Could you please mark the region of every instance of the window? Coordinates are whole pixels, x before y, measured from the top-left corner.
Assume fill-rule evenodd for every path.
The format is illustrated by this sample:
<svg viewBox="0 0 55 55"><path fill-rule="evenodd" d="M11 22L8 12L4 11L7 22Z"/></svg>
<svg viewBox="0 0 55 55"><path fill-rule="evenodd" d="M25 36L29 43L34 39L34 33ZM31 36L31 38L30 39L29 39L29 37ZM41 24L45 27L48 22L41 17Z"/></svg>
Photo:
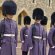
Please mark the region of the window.
<svg viewBox="0 0 55 55"><path fill-rule="evenodd" d="M42 0L46 5L51 6L52 4L52 0Z"/></svg>
<svg viewBox="0 0 55 55"><path fill-rule="evenodd" d="M52 0L53 4L52 2L53 6L55 6L55 0Z"/></svg>
<svg viewBox="0 0 55 55"><path fill-rule="evenodd" d="M21 25L21 13L18 17L18 25Z"/></svg>
<svg viewBox="0 0 55 55"><path fill-rule="evenodd" d="M45 4L49 6L49 0L43 0Z"/></svg>
<svg viewBox="0 0 55 55"><path fill-rule="evenodd" d="M49 1L49 7L51 3L51 1L50 0Z"/></svg>
<svg viewBox="0 0 55 55"><path fill-rule="evenodd" d="M52 4L53 0L49 0L49 6L52 7ZM55 2L54 3L55 5Z"/></svg>
<svg viewBox="0 0 55 55"><path fill-rule="evenodd" d="M35 1L36 0L33 0L33 4Z"/></svg>

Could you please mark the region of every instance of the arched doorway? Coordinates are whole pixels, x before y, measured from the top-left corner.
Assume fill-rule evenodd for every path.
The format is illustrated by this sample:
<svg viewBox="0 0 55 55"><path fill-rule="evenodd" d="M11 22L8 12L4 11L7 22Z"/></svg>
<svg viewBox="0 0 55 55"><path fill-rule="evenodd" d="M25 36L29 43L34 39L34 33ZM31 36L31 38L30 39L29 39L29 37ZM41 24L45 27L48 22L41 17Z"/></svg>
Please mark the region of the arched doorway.
<svg viewBox="0 0 55 55"><path fill-rule="evenodd" d="M18 38L20 42L20 31L21 29L24 25L23 21L25 16L27 16L28 15L26 11L24 9L23 11L19 13L18 18L18 28L19 38Z"/></svg>
<svg viewBox="0 0 55 55"><path fill-rule="evenodd" d="M24 21L24 17L28 15L26 11L24 9L18 16L18 25L20 28L24 26L23 19Z"/></svg>

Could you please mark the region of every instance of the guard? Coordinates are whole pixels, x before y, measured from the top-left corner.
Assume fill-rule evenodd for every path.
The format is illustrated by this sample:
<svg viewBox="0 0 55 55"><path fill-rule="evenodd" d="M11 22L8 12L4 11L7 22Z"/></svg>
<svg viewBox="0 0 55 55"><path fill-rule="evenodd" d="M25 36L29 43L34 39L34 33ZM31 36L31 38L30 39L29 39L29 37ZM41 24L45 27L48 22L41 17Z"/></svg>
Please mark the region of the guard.
<svg viewBox="0 0 55 55"><path fill-rule="evenodd" d="M30 41L31 41L29 35L28 37L30 23L31 23L31 18L29 16L25 16L24 19L24 25L26 26L22 27L20 34L21 41L22 45L21 47L22 51L22 55L28 55L28 52L31 47L32 49L32 45L29 44L31 44Z"/></svg>
<svg viewBox="0 0 55 55"><path fill-rule="evenodd" d="M51 16L51 18L53 22L53 26L50 30L48 36L48 41L49 45L50 49L49 47L49 51L48 55L55 55L55 12L53 12Z"/></svg>
<svg viewBox="0 0 55 55"><path fill-rule="evenodd" d="M43 27L40 23L40 22L44 17L44 13L42 9L40 8L35 8L33 11L33 18L35 21L35 23L31 25L29 32L29 37L33 38L32 39L32 42L31 40L33 47L31 51L30 49L30 55L43 55L43 38L45 35L44 36L45 32Z"/></svg>
<svg viewBox="0 0 55 55"><path fill-rule="evenodd" d="M18 29L17 26L16 21L12 20L13 16L17 13L16 12L17 7L15 2L13 1L5 1L2 6L2 13L4 17L5 18L1 21L0 25L0 29L1 41L2 45L1 46L1 55L16 55L16 51L17 43Z"/></svg>
<svg viewBox="0 0 55 55"><path fill-rule="evenodd" d="M45 15L44 17L41 21L41 24L45 30L45 32L46 32L44 37L43 38L43 55L46 55L47 51L46 52L47 42L47 23L48 19Z"/></svg>

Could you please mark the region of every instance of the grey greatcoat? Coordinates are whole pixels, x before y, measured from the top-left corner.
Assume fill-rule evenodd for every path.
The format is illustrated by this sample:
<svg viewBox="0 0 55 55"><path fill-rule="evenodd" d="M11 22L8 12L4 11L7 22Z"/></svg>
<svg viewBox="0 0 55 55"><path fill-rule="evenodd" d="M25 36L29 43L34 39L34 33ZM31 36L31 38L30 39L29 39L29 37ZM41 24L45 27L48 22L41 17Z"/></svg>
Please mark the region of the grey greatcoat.
<svg viewBox="0 0 55 55"><path fill-rule="evenodd" d="M55 27L52 27L49 32L48 37L49 48L49 52L48 55L55 55L55 47L53 48L51 47L55 46L55 44L53 44L52 37L53 37L53 33L55 29Z"/></svg>
<svg viewBox="0 0 55 55"><path fill-rule="evenodd" d="M2 20L0 24L0 33L2 38L1 43L2 41L1 49L2 47L1 51L1 55L16 55L16 51L17 41L18 30L16 22L11 19L7 19L9 18Z"/></svg>
<svg viewBox="0 0 55 55"><path fill-rule="evenodd" d="M21 50L26 52L30 49L28 48L33 46L32 45L31 38L28 36L29 32L29 28L27 27L23 27L21 30L20 35L22 44L21 48L23 49ZM24 42L23 43L23 41L24 41Z"/></svg>
<svg viewBox="0 0 55 55"><path fill-rule="evenodd" d="M33 38L32 39L33 48L34 49L30 50L30 55L43 55L43 38L45 38L46 34L46 33L42 25L38 23L37 24L33 24L30 28L29 33L29 37Z"/></svg>

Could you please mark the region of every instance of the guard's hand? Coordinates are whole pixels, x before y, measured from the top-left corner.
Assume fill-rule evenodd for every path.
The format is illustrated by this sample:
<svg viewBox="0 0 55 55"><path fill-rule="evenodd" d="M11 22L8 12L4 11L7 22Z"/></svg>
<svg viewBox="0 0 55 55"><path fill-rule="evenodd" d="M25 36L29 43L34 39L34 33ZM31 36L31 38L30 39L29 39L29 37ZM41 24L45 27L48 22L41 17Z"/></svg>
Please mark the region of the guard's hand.
<svg viewBox="0 0 55 55"><path fill-rule="evenodd" d="M24 41L21 42L24 43Z"/></svg>
<svg viewBox="0 0 55 55"><path fill-rule="evenodd" d="M55 48L55 46L50 47L53 48Z"/></svg>
<svg viewBox="0 0 55 55"><path fill-rule="evenodd" d="M1 50L1 46L0 48Z"/></svg>
<svg viewBox="0 0 55 55"><path fill-rule="evenodd" d="M18 48L17 46L16 49Z"/></svg>
<svg viewBox="0 0 55 55"><path fill-rule="evenodd" d="M29 51L30 50L34 47L29 47Z"/></svg>

